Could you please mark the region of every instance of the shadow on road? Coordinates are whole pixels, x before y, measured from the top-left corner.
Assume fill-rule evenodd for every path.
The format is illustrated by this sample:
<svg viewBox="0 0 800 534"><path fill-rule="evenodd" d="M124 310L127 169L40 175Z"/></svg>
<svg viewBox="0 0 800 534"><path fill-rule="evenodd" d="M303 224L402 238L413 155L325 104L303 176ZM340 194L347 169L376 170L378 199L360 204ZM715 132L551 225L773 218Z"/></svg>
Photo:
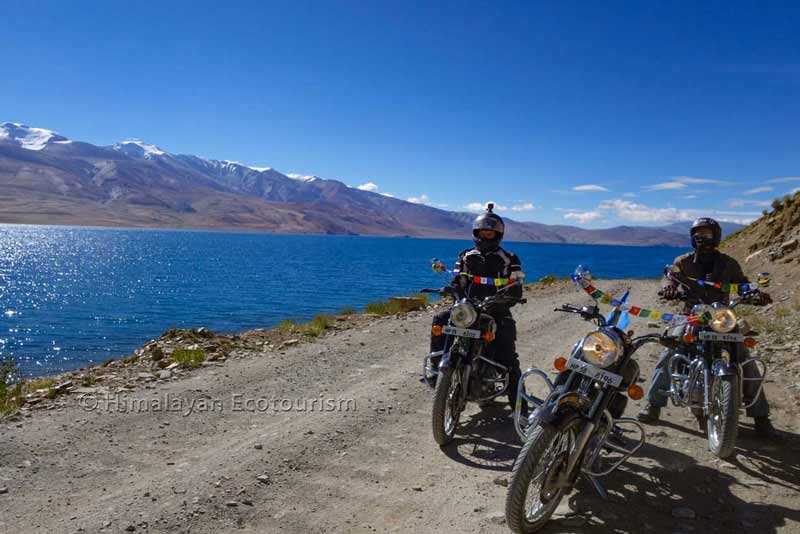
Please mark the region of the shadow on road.
<svg viewBox="0 0 800 534"><path fill-rule="evenodd" d="M495 471L510 471L521 447L518 436L515 431L508 407L499 403L495 403L470 416L462 419L457 432L455 441L442 449L447 456L455 461L471 467Z"/></svg>
<svg viewBox="0 0 800 534"><path fill-rule="evenodd" d="M752 488L739 480L726 468L719 469L699 464L690 455L646 443L637 455L641 461L626 463L622 469L601 480L610 494L609 502L602 500L584 480L569 498L571 508L577 512L575 516L554 520L542 532L555 533L574 532L579 525L583 532L596 533L613 531L633 534L642 532L665 533L699 532L724 534L747 531L762 534L773 534L788 521L800 522L800 510L775 504L760 503L766 490L765 486ZM754 454L754 461L781 471L780 479L789 484L796 484L797 467L788 465L786 461L791 459L790 449L784 449L776 454L762 450L758 454L748 450L742 454ZM745 498L741 497L749 489L757 490ZM745 474L758 476L744 469ZM779 483L772 478L769 483Z"/></svg>

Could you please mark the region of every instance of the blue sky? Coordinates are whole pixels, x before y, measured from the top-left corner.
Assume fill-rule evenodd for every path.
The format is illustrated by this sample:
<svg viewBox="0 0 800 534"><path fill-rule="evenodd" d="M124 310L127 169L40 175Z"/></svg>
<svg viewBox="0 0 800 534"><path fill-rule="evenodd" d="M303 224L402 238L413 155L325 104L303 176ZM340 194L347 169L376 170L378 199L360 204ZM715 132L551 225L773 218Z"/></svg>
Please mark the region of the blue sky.
<svg viewBox="0 0 800 534"><path fill-rule="evenodd" d="M658 224L708 213L724 220L751 220L772 199L800 186L800 4L760 2L665 3L563 2L224 2L61 2L5 0L0 61L0 119L53 129L68 137L103 145L135 137L169 150L320 176L456 210L492 199L513 219L597 227L619 224Z"/></svg>

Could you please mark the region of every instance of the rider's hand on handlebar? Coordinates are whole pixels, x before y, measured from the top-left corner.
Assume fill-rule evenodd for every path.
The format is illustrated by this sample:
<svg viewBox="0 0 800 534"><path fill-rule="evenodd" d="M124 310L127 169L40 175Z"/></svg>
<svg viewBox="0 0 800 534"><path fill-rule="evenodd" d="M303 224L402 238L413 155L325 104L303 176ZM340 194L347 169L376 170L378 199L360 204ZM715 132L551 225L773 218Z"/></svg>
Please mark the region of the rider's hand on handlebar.
<svg viewBox="0 0 800 534"><path fill-rule="evenodd" d="M677 300L680 296L678 288L673 286L665 286L660 293L664 299L669 300Z"/></svg>

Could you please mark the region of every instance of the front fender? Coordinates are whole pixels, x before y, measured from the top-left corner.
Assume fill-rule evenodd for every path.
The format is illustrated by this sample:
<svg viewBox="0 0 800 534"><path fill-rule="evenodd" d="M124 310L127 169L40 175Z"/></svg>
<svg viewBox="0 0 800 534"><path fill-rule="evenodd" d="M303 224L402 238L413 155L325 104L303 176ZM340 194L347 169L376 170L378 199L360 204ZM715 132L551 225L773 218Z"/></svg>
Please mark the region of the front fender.
<svg viewBox="0 0 800 534"><path fill-rule="evenodd" d="M736 369L736 365L734 362L726 361L722 359L717 359L713 361L711 368L711 374L716 377L729 376L735 376L737 373Z"/></svg>
<svg viewBox="0 0 800 534"><path fill-rule="evenodd" d="M567 417L580 411L580 398L577 392L573 391L569 391L560 394L556 396L552 396L539 412L536 421L539 425L544 427L551 426L556 427Z"/></svg>
<svg viewBox="0 0 800 534"><path fill-rule="evenodd" d="M438 368L440 371L445 369L452 368L456 367L460 359L461 355L457 352L451 351L447 351L442 357L439 364Z"/></svg>

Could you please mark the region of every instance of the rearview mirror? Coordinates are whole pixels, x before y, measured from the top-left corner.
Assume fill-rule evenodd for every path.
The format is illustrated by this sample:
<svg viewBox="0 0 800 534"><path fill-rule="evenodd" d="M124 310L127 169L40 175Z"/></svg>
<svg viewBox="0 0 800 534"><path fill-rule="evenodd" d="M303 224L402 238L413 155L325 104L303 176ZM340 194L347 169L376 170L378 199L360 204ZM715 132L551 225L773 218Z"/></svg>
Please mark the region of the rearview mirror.
<svg viewBox="0 0 800 534"><path fill-rule="evenodd" d="M445 265L438 259L433 259L431 264L431 268L434 272L441 273L447 272L447 269Z"/></svg>

